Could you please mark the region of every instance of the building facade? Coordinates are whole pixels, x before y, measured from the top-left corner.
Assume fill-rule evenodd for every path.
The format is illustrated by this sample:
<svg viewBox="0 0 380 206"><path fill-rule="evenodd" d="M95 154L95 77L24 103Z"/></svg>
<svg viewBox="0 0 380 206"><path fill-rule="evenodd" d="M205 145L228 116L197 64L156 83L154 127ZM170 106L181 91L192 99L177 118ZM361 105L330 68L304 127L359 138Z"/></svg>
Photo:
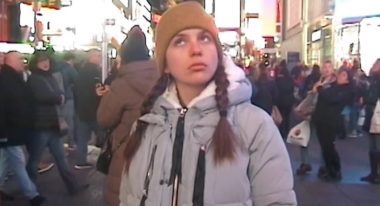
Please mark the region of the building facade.
<svg viewBox="0 0 380 206"><path fill-rule="evenodd" d="M284 0L283 5L283 29L281 49L281 55L283 59L287 59L292 64L299 62L303 62L310 65L315 63L320 64L326 60L333 60L334 56L333 51L333 46L334 38L332 34L333 32L332 16L334 11L334 1L330 0L312 1L314 0Z"/></svg>

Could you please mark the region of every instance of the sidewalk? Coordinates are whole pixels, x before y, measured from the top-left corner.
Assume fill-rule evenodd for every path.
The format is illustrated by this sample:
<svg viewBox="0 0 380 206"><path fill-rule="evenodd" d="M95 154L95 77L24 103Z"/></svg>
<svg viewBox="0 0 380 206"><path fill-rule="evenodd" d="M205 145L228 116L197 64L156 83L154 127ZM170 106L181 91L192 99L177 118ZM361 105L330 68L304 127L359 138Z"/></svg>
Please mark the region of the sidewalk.
<svg viewBox="0 0 380 206"><path fill-rule="evenodd" d="M368 154L368 144L367 137L360 137L356 139L352 139L338 140L336 145L341 159L343 180L339 183L328 183L320 181L317 177L317 173L321 162L321 158L319 145L316 139L311 139L310 152L310 156L313 168L313 171L308 175L304 177L295 176L295 190L297 194L298 204L302 206L380 206L380 185L373 185L361 182L360 177L367 175L369 171ZM297 169L300 163L300 152L298 147L292 145L288 145L288 148L292 161L293 172Z"/></svg>
<svg viewBox="0 0 380 206"><path fill-rule="evenodd" d="M380 206L380 185L370 185L359 181L360 177L368 173L367 138L363 137L356 139L338 140L337 145L342 161L342 166L343 180L339 183L329 183L321 182L317 177L317 173L320 161L320 151L318 143L316 139L311 139L310 151L311 161L313 164L313 172L304 177L295 176L295 189L298 201L298 205L303 206ZM91 184L90 188L86 191L77 196L72 197L68 195L55 167L52 170L39 176L38 184L41 194L47 197L48 201L44 206L106 206L103 199L103 184L104 176L98 173L94 170L85 170L81 171L73 170L78 176L80 181L86 181ZM287 145L292 160L293 172L300 165L299 148L292 145ZM5 206L28 206L28 201L19 198L17 201L5 203ZM89 160L94 163L99 150L90 148ZM16 184L12 179L8 183L10 192L17 195ZM74 155L70 153L69 157L70 165L73 166Z"/></svg>

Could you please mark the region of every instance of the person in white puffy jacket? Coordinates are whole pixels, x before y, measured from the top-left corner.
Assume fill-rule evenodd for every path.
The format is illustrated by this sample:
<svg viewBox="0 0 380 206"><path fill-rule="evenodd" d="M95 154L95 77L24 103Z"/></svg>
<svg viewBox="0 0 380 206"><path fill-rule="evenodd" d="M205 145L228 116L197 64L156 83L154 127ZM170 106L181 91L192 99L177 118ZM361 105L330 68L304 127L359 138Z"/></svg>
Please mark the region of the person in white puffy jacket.
<svg viewBox="0 0 380 206"><path fill-rule="evenodd" d="M125 163L120 190L120 206L147 205L197 205L239 206L248 205L262 206L267 205L297 205L296 198L293 189L293 177L289 157L280 134L270 116L250 103L252 88L243 71L234 64L230 58L224 56L218 38L218 31L213 20L197 2L184 2L170 9L162 16L156 31L156 60L162 75L141 107L141 116L138 120L134 131L127 141L124 154Z"/></svg>

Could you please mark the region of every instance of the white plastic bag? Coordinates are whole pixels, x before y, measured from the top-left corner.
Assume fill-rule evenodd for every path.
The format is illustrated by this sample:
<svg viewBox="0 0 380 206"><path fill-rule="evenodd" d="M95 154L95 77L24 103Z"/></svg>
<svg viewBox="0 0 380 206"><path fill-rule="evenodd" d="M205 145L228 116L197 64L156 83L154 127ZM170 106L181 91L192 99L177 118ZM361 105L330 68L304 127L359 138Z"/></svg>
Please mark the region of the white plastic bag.
<svg viewBox="0 0 380 206"><path fill-rule="evenodd" d="M287 138L287 142L291 144L297 145L305 147L308 145L310 138L311 133L310 126L310 122L306 120L303 121L292 128L289 133Z"/></svg>

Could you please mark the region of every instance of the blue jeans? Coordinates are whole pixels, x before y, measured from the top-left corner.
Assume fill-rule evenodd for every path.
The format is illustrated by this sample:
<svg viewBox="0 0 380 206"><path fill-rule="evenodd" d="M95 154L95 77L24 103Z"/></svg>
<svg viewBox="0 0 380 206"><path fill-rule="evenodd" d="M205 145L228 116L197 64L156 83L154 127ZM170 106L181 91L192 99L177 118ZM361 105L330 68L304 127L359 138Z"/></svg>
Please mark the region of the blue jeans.
<svg viewBox="0 0 380 206"><path fill-rule="evenodd" d="M71 145L75 144L76 143L75 126L75 113L74 104L74 100L70 99L71 100L67 100L64 106L64 111L65 119L69 127L68 134L68 144Z"/></svg>
<svg viewBox="0 0 380 206"><path fill-rule="evenodd" d="M21 146L14 146L12 147L6 147L0 149L0 190L3 190L5 185L5 179L8 169L12 169L14 172L17 181L20 187L23 194L30 200L40 194L38 193L35 185L28 175L25 166L25 158L24 153Z"/></svg>
<svg viewBox="0 0 380 206"><path fill-rule="evenodd" d="M105 131L99 127L96 121L87 122L79 120L77 126L78 126L77 147L77 154L78 152L77 160L76 164L83 164L87 163L88 143L91 137L92 132L94 132L96 136L96 144L100 146L104 143L105 135Z"/></svg>
<svg viewBox="0 0 380 206"><path fill-rule="evenodd" d="M48 147L50 152L54 158L56 164L60 175L67 188L69 192L74 191L78 188L78 183L75 177L71 171L70 173L66 159L65 160L64 145L63 140L58 132L53 130L46 129L37 131L35 136L32 140L28 142L27 147L29 154L29 160L27 166L27 170L31 179L35 182L37 178L38 171L38 165L41 160L43 153L45 148Z"/></svg>

